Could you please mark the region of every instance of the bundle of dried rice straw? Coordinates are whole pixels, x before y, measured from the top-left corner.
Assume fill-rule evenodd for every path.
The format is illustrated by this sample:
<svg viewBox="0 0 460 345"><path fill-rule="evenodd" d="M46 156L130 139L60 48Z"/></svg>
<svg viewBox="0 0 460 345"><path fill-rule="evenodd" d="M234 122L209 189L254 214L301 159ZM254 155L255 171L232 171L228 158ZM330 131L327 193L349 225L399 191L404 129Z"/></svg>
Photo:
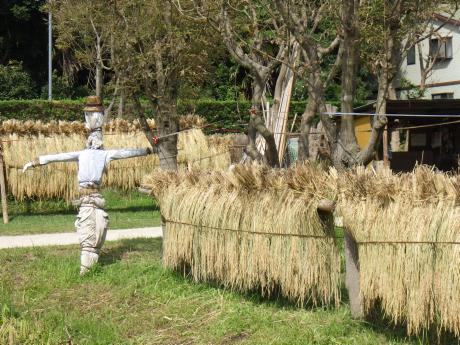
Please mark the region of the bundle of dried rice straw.
<svg viewBox="0 0 460 345"><path fill-rule="evenodd" d="M321 221L317 211L317 204L320 199L331 196L327 195L331 188L326 188L328 175L316 167L310 165L300 166L287 170L274 170L258 165L239 165L229 172L195 170L177 173L156 171L144 179L143 185L150 187L160 203L162 215L166 221L166 229L163 242L163 258L166 266L176 269L189 269L194 279L198 281L217 281L227 287L244 291L259 289L265 296L278 292L287 298L301 304L308 301L315 305L322 304L339 303L340 258L333 234L331 219Z"/></svg>
<svg viewBox="0 0 460 345"><path fill-rule="evenodd" d="M345 228L352 234L358 243L359 252L361 297L365 311L369 312L379 302L383 310L395 322L407 322L408 334L416 334L433 326L453 332L456 336L460 336L460 209L458 205L460 194L460 177L435 172L426 167L417 167L413 173L396 175L387 170L377 173L361 169L338 176L340 206Z"/></svg>
<svg viewBox="0 0 460 345"><path fill-rule="evenodd" d="M82 122L54 122L45 124L38 122L27 121L23 122L12 120L3 122L1 139L3 143L4 157L7 175L8 191L19 201L26 197L49 198L57 197L72 200L77 195L77 163L56 163L30 170L23 174L21 168L27 162L41 155L83 150L86 142L86 131ZM228 146L210 144L210 140L198 127L178 134L178 161L181 166L204 167L211 169L227 169L230 164L230 154ZM142 177L158 166L159 161L156 155L111 162L103 181L104 186L115 187L128 190L140 185ZM140 131L138 123L121 120L110 121L105 127L104 145L106 149L148 147L149 145L144 133ZM198 125L203 125L203 120L195 116L190 116L181 120L181 130ZM155 122L149 121L152 128Z"/></svg>

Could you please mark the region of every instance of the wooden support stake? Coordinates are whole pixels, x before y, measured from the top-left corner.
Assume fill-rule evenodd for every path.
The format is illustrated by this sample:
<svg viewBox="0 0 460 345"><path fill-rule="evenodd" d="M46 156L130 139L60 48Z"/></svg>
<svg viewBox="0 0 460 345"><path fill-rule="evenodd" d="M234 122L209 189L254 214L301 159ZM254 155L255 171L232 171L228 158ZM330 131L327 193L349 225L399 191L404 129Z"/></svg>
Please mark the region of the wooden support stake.
<svg viewBox="0 0 460 345"><path fill-rule="evenodd" d="M330 213L332 213L334 210L336 206L336 204L334 201L326 199L323 199L318 202L317 209L319 211Z"/></svg>
<svg viewBox="0 0 460 345"><path fill-rule="evenodd" d="M166 240L167 234L166 225L167 227L166 220L162 214L160 209L161 222L162 234L162 256L163 266L164 264L164 251Z"/></svg>
<svg viewBox="0 0 460 345"><path fill-rule="evenodd" d="M5 166L3 158L3 146L0 146L0 187L1 199L2 209L3 221L4 225L9 223L8 211L7 200L6 185L5 170Z"/></svg>
<svg viewBox="0 0 460 345"><path fill-rule="evenodd" d="M146 187L140 186L139 188L138 186L138 191L143 194L152 195L152 189Z"/></svg>
<svg viewBox="0 0 460 345"><path fill-rule="evenodd" d="M358 245L350 234L345 230L344 242L345 240L345 249L346 273L346 287L348 291L351 313L353 318L362 318L364 314L360 297L360 279L359 262Z"/></svg>

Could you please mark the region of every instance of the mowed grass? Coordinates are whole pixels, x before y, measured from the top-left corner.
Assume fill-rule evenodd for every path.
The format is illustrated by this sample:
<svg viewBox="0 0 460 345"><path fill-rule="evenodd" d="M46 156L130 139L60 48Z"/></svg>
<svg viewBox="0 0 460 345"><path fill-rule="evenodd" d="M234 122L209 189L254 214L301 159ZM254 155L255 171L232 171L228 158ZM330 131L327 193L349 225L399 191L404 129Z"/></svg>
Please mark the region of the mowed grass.
<svg viewBox="0 0 460 345"><path fill-rule="evenodd" d="M338 308L298 308L281 300L264 300L257 294L241 294L206 284L196 284L179 274L161 267L161 239L139 239L107 243L99 264L91 273L82 278L78 276L78 246L6 250L0 251L0 344L80 344L268 344L354 344L358 345L393 344L431 344L430 340L421 338L407 339L402 328L396 330L384 323L372 323L352 320L348 306L344 304Z"/></svg>
<svg viewBox="0 0 460 345"><path fill-rule="evenodd" d="M21 202L9 201L9 208L10 224L4 224L0 220L0 235L8 235L31 234L74 231L74 224L77 210L73 205L69 204L62 200L28 200ZM109 215L109 228L113 229L136 228L141 227L158 226L160 223L159 206L153 198L135 191L127 192L111 189L105 189L102 192L106 200L106 210Z"/></svg>

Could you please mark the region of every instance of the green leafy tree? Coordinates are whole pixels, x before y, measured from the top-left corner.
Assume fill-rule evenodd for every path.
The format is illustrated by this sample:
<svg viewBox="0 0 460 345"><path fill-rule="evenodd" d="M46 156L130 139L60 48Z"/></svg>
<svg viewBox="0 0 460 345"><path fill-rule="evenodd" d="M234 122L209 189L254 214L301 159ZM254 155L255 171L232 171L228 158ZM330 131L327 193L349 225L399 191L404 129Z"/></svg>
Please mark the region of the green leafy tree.
<svg viewBox="0 0 460 345"><path fill-rule="evenodd" d="M68 82L63 76L59 76L55 71L52 76L53 92L53 99L62 99L60 100L69 99L76 99L85 97L90 95L90 89L85 85L73 85ZM48 94L48 85L41 87L41 98L47 99Z"/></svg>
<svg viewBox="0 0 460 345"><path fill-rule="evenodd" d="M43 0L4 0L0 2L0 64L6 65L11 61L21 61L23 69L29 73L35 83L40 84L44 83L47 77L46 63L47 55L47 27L45 19L45 15L41 12L41 7L45 1Z"/></svg>
<svg viewBox="0 0 460 345"><path fill-rule="evenodd" d="M456 6L454 1L441 7L437 0L409 0L405 1L397 0L342 0L341 27L344 52L341 77L342 84L341 111L345 114L335 128L328 117L323 116L324 123L328 123L329 133L333 141L337 143L333 151L333 162L339 169L362 164L366 165L375 158L376 151L380 144L383 132L387 123L386 112L387 99L395 97L393 83L403 59L410 47L423 37L425 31L434 13L441 10L455 10ZM353 113L353 107L356 96L356 79L360 66L365 66L374 76L377 82L377 95L375 115L372 121L372 127L369 141L364 149L359 149L354 131L354 117L346 113Z"/></svg>
<svg viewBox="0 0 460 345"><path fill-rule="evenodd" d="M206 26L189 20L178 12L177 8L168 1L121 0L112 2L110 7L111 13L111 26L110 31L113 36L113 47L112 64L125 94L133 101L137 109L139 118L151 142L152 137L144 118L140 100L145 97L154 110L154 114L159 136L164 136L178 131L178 124L177 101L183 83L200 82L205 71L208 34ZM161 140L156 146L159 156L161 167L165 169L177 169L177 135L170 135Z"/></svg>
<svg viewBox="0 0 460 345"><path fill-rule="evenodd" d="M205 23L219 35L227 51L235 62L246 71L251 83L251 93L250 97L252 105L248 127L248 144L245 149L246 153L254 160L264 161L271 166L279 166L279 155L273 132L266 126L262 111L262 106L266 99L265 91L272 80L276 80L273 95L273 112L277 113L279 107L282 84L286 73L286 67L277 68L288 58L288 48L292 42L290 41L284 26L277 20L273 3L266 0L249 1L245 0L198 1L188 0L174 0L173 2L184 18L193 16L195 21ZM266 141L265 152L260 153L255 145L258 134Z"/></svg>
<svg viewBox="0 0 460 345"><path fill-rule="evenodd" d="M94 87L96 95L103 96L104 75L107 79L114 73L111 64L113 47L111 43L113 37L110 31L110 9L106 1L98 0L93 1L85 0L61 0L59 1L51 1L49 10L52 11L54 18L54 25L56 33L56 47L65 55L70 58L64 60L71 63L64 68L65 77L69 82L72 78L71 74L83 68L89 70L91 78L90 82Z"/></svg>
<svg viewBox="0 0 460 345"><path fill-rule="evenodd" d="M309 1L305 0L295 0L291 2L276 0L275 4L285 24L299 45L302 52L297 72L301 77L308 96L307 104L301 119L299 143L299 160L303 161L309 158L309 136L312 123L317 115L325 112L325 99L328 88L334 81L340 67L343 49L343 45L340 45L341 39L337 30L338 17L334 9L338 6L338 1L334 0Z"/></svg>
<svg viewBox="0 0 460 345"><path fill-rule="evenodd" d="M6 66L0 65L0 100L25 99L32 99L37 97L36 85L29 74L22 67L22 63L12 62Z"/></svg>

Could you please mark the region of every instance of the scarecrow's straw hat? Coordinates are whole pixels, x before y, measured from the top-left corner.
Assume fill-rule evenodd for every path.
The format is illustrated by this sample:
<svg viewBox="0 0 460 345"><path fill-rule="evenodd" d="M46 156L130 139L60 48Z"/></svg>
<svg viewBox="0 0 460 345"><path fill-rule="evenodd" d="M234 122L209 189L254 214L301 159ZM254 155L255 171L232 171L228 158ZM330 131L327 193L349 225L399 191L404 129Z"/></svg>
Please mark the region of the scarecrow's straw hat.
<svg viewBox="0 0 460 345"><path fill-rule="evenodd" d="M99 96L88 96L86 100L85 106L83 110L86 112L103 112L104 110L101 99Z"/></svg>

